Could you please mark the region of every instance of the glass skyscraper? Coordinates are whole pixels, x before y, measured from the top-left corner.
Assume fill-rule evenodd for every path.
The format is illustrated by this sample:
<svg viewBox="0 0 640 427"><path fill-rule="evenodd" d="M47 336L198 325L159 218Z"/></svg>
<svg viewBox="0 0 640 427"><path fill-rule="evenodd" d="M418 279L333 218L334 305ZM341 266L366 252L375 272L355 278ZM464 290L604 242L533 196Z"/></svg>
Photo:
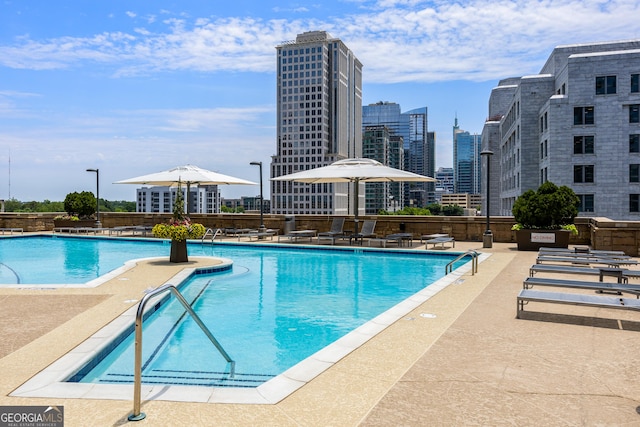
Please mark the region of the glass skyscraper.
<svg viewBox="0 0 640 427"><path fill-rule="evenodd" d="M367 126L382 125L387 126L393 134L400 135L403 139L405 155L402 169L423 175L433 177L435 173L435 134L428 132L427 107L418 108L404 113L401 112L400 105L392 102L380 102L363 107L362 115L363 131ZM404 185L404 205L424 206L435 200L435 183L413 183Z"/></svg>
<svg viewBox="0 0 640 427"><path fill-rule="evenodd" d="M453 129L453 141L454 181L455 193L481 194L481 170L480 163L481 141L481 135L473 134L459 129L457 117L456 117Z"/></svg>

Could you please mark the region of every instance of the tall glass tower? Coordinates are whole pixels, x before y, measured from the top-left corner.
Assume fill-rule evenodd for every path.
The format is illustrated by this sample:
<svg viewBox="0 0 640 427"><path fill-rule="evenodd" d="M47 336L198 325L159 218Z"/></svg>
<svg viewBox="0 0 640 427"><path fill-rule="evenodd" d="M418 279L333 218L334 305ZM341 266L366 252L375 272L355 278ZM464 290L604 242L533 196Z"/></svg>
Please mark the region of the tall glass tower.
<svg viewBox="0 0 640 427"><path fill-rule="evenodd" d="M332 37L325 31L312 31L297 35L296 40L277 45L277 154L271 157L271 178L328 165L340 159L362 156L362 64L341 40ZM341 215L354 214L353 202L350 198L349 184L344 183L328 184L309 184L281 181L271 181L271 212L277 214L332 214ZM359 214L364 214L364 199L359 205Z"/></svg>
<svg viewBox="0 0 640 427"><path fill-rule="evenodd" d="M455 193L481 194L481 170L480 163L481 141L481 135L477 134L472 134L459 128L456 116L453 129L453 141L454 181Z"/></svg>
<svg viewBox="0 0 640 427"><path fill-rule="evenodd" d="M427 106L401 113L400 105L392 102L379 102L363 107L363 131L367 126L382 125L387 126L393 134L400 135L403 139L405 155L402 169L423 175L433 177L435 173L435 134L428 131ZM435 200L435 183L412 183L404 185L404 205L410 205L423 206Z"/></svg>

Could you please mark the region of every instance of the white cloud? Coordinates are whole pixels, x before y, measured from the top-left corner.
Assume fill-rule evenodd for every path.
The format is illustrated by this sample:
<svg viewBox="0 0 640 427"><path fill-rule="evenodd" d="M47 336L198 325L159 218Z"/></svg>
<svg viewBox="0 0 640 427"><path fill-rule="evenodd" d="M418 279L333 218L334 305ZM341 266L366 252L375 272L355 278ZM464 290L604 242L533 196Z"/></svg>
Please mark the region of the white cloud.
<svg viewBox="0 0 640 427"><path fill-rule="evenodd" d="M225 71L273 72L275 46L301 32L316 29L325 29L348 44L366 67L365 79L372 82L434 81L459 79L478 80L494 79L502 76L535 72L553 47L560 44L638 37L636 17L640 15L640 3L634 0L617 0L611 1L537 0L498 1L478 0L463 3L429 2L414 0L380 0L371 9L332 20L321 21L312 19L284 20L266 20L244 17L181 19L164 20L165 32L136 27L131 33L120 32L99 34L92 37L66 37L41 41L26 39L0 46L0 65L16 68L46 69L76 67L87 61L100 62L116 76L178 70L208 72Z"/></svg>
<svg viewBox="0 0 640 427"><path fill-rule="evenodd" d="M134 18L138 15L134 12L130 11L127 11L125 12L127 16L131 18Z"/></svg>

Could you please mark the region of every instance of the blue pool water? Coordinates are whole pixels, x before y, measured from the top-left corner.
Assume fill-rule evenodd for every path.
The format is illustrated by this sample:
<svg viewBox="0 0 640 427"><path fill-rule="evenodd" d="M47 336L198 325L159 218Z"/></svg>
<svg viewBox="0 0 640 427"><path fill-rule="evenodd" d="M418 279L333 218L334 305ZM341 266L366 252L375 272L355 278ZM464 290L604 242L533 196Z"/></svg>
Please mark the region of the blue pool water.
<svg viewBox="0 0 640 427"><path fill-rule="evenodd" d="M146 257L165 256L169 253L169 245L162 241L122 240L98 238L46 236L30 236L26 237L0 238L0 284L81 284L97 278L123 265L127 260ZM198 247L194 247L193 253L197 252Z"/></svg>
<svg viewBox="0 0 640 427"><path fill-rule="evenodd" d="M444 276L445 267L457 254L431 254L415 251L321 248L307 249L299 246L279 245L205 244L189 244L189 256L211 256L231 259L234 263L230 270L213 274L193 274L179 289L236 363L236 374L231 378L227 363L173 297L164 303L144 322L143 383L246 387L254 387L281 373ZM159 256L168 257L170 246L163 241L60 237L43 237L0 239L0 261L23 283L84 283L121 266L128 259ZM133 326L72 378L71 382L131 383L133 378Z"/></svg>

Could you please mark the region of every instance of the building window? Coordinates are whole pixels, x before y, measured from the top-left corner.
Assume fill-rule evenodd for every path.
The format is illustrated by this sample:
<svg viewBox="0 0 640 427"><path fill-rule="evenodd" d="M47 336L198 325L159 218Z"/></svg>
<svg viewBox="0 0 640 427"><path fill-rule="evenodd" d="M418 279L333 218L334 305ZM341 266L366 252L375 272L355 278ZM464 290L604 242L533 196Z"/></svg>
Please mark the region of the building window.
<svg viewBox="0 0 640 427"><path fill-rule="evenodd" d="M574 154L594 154L594 136L574 136Z"/></svg>
<svg viewBox="0 0 640 427"><path fill-rule="evenodd" d="M594 183L594 165L574 165L574 183Z"/></svg>
<svg viewBox="0 0 640 427"><path fill-rule="evenodd" d="M629 211L632 212L640 212L640 194L630 194L629 197Z"/></svg>
<svg viewBox="0 0 640 427"><path fill-rule="evenodd" d="M640 123L640 104L633 104L629 106L629 122L632 123Z"/></svg>
<svg viewBox="0 0 640 427"><path fill-rule="evenodd" d="M596 91L596 95L611 94L616 94L616 88L617 82L616 76L600 76L596 78L596 82L595 87Z"/></svg>
<svg viewBox="0 0 640 427"><path fill-rule="evenodd" d="M640 134L630 134L629 137L629 152L632 153L639 153L640 151Z"/></svg>
<svg viewBox="0 0 640 427"><path fill-rule="evenodd" d="M587 107L574 107L574 125L590 125L594 124L594 106L589 106Z"/></svg>
<svg viewBox="0 0 640 427"><path fill-rule="evenodd" d="M640 164L630 164L629 167L629 182L632 183L636 183L640 182Z"/></svg>
<svg viewBox="0 0 640 427"><path fill-rule="evenodd" d="M631 80L630 89L631 93L636 93L640 92L640 81L639 83L640 74L632 74L631 76Z"/></svg>
<svg viewBox="0 0 640 427"><path fill-rule="evenodd" d="M578 208L579 213L580 212L594 212L594 195L592 194L581 194L577 195L580 201Z"/></svg>

